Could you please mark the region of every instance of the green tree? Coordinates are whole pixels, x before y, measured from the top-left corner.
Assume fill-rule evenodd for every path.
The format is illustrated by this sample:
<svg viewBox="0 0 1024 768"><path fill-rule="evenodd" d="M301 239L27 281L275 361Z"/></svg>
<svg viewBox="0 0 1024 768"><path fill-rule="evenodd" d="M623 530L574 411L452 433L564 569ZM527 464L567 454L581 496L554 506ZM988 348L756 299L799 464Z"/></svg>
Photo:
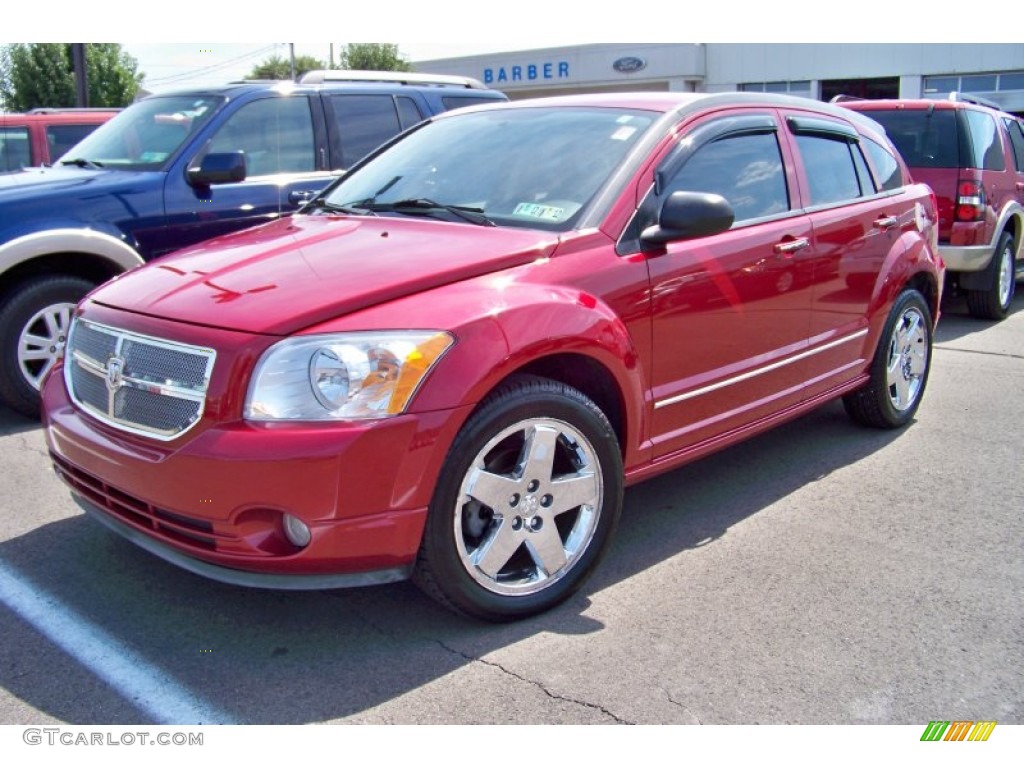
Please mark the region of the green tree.
<svg viewBox="0 0 1024 768"><path fill-rule="evenodd" d="M369 70L376 71L397 71L402 72L411 71L411 64L399 54L398 46L394 44L374 43L351 43L341 47L339 54L339 67L343 69Z"/></svg>
<svg viewBox="0 0 1024 768"><path fill-rule="evenodd" d="M0 62L0 100L7 111L25 111L38 107L76 107L76 90L70 43L39 43L35 44L13 44L4 47ZM137 61L122 50L119 44L109 43L85 44L89 107L125 107L135 99L144 75L137 71Z"/></svg>
<svg viewBox="0 0 1024 768"><path fill-rule="evenodd" d="M245 79L262 80L287 80L291 78L291 66L290 59L274 55L254 66ZM295 58L295 75L297 80L308 71L326 69L327 65L324 61L313 56L302 55Z"/></svg>

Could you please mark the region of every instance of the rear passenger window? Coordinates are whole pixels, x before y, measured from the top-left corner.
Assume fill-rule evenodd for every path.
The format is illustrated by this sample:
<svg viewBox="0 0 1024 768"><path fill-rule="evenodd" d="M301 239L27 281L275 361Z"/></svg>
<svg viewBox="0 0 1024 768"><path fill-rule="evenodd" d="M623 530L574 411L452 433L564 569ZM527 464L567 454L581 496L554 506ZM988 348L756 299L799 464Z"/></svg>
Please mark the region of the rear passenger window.
<svg viewBox="0 0 1024 768"><path fill-rule="evenodd" d="M389 139L401 132L402 128L400 124L395 102L391 95L331 95L330 100L341 139L343 167L347 168Z"/></svg>
<svg viewBox="0 0 1024 768"><path fill-rule="evenodd" d="M882 190L892 190L900 188L903 183L901 170L897 160L891 155L888 149L870 139L865 139L862 143L868 154L877 174L878 187Z"/></svg>
<svg viewBox="0 0 1024 768"><path fill-rule="evenodd" d="M861 184L855 164L853 152L856 148L845 140L806 134L795 137L805 168L809 186L810 206L833 204L855 199L862 196Z"/></svg>
<svg viewBox="0 0 1024 768"><path fill-rule="evenodd" d="M734 209L736 222L778 214L789 210L790 206L780 150L774 132L726 137L698 149L668 185L665 195L680 190L720 194L728 200Z"/></svg>
<svg viewBox="0 0 1024 768"><path fill-rule="evenodd" d="M971 109L965 109L965 114L970 133L970 142L973 153L972 162L968 164L969 167L990 170L1005 170L1005 163L995 121L990 115Z"/></svg>

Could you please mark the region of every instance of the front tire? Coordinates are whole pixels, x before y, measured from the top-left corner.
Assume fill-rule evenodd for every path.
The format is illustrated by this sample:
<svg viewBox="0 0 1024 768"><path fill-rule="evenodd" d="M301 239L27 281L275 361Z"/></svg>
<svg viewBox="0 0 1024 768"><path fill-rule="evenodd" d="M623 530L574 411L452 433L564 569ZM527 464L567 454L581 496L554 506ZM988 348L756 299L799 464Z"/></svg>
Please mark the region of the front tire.
<svg viewBox="0 0 1024 768"><path fill-rule="evenodd" d="M582 584L606 550L621 513L623 489L622 458L614 431L602 411L580 391L560 383L535 377L520 377L509 382L488 398L462 429L450 450L432 500L414 575L415 583L429 595L454 611L490 621L509 621L542 612L567 599Z"/></svg>
<svg viewBox="0 0 1024 768"><path fill-rule="evenodd" d="M859 389L844 396L843 403L847 412L855 421L871 427L890 429L902 427L912 419L918 409L926 387L932 354L932 316L924 297L916 289L906 289L899 296L891 309L874 355L870 370L870 380Z"/></svg>
<svg viewBox="0 0 1024 768"><path fill-rule="evenodd" d="M40 388L45 377L63 354L71 318L78 302L96 286L85 279L72 276L58 275L34 278L18 285L6 296L0 312L0 399L15 410L32 418L39 418Z"/></svg>
<svg viewBox="0 0 1024 768"><path fill-rule="evenodd" d="M973 317L992 320L1000 320L1006 317L1015 292L1015 250L1013 236L1005 231L1000 237L992 259L984 273L984 288L968 290L966 295L969 312Z"/></svg>

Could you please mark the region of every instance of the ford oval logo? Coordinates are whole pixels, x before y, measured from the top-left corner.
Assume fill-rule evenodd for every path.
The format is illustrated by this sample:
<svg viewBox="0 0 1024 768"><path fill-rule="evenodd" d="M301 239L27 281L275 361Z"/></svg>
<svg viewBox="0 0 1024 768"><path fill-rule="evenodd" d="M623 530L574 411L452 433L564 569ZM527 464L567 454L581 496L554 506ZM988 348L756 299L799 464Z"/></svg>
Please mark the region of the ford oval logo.
<svg viewBox="0 0 1024 768"><path fill-rule="evenodd" d="M646 60L639 57L628 56L617 59L612 65L614 70L621 73L631 73L639 71L645 68L647 64Z"/></svg>

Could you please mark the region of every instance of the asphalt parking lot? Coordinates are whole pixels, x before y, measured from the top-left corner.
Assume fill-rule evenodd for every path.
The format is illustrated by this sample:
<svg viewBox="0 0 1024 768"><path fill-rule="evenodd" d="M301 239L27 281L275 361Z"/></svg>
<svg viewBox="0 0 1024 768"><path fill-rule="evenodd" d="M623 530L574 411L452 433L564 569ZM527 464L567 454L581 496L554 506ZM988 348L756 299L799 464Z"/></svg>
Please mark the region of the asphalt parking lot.
<svg viewBox="0 0 1024 768"><path fill-rule="evenodd" d="M288 593L256 591L213 583L165 564L83 517L50 469L40 426L0 408L0 724L297 723L512 723L535 724L839 723L922 724L938 719L1024 723L1024 475L1024 295L1017 295L1010 318L994 325L971 320L962 304L948 301L937 336L931 378L917 421L904 431L887 433L855 427L836 402L769 434L628 491L622 524L609 556L580 594L546 616L497 627L454 617L405 584L347 591Z"/></svg>

